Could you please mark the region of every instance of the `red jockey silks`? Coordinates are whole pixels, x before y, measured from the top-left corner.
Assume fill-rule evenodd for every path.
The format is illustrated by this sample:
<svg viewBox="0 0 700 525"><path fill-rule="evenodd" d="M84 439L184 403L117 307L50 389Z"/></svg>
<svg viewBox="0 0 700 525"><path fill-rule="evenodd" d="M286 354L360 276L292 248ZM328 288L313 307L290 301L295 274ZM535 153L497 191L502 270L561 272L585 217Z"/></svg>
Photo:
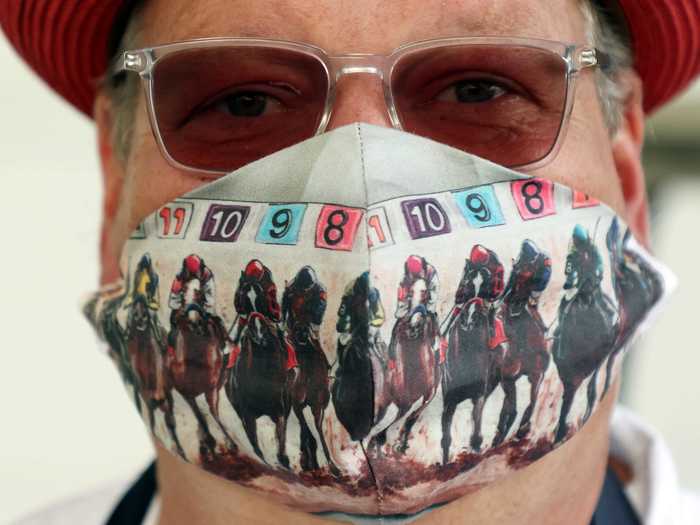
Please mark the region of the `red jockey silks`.
<svg viewBox="0 0 700 525"><path fill-rule="evenodd" d="M409 513L458 496L497 479L551 451L580 429L607 391L618 370L624 350L672 285L670 274L644 250L610 208L577 191L545 179L531 178L454 149L404 132L360 124L337 129L266 157L170 202L144 218L123 249L121 281L95 295L85 307L147 422L161 412L151 430L167 449L210 472L258 490L303 510L374 514Z"/></svg>

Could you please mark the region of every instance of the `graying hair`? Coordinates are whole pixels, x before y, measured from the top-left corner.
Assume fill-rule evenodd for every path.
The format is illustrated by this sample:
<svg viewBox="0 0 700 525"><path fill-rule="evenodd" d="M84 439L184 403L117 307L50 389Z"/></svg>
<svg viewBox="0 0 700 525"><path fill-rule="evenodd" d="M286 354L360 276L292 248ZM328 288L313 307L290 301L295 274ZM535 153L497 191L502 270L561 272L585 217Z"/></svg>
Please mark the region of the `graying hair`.
<svg viewBox="0 0 700 525"><path fill-rule="evenodd" d="M624 108L624 103L629 91L629 86L620 81L620 73L632 67L633 63L632 49L624 24L619 22L621 15L604 6L601 0L580 0L579 2L586 24L586 35L587 43L605 52L608 58L608 67L596 69L596 84L604 118L610 133L613 137L620 125ZM114 119L112 134L112 140L115 153L118 159L125 163L130 150L139 83L138 76L124 73L118 77L107 76L103 79L102 86L112 103ZM124 51L138 47L143 29L142 21L143 1L131 14L113 60L119 59Z"/></svg>

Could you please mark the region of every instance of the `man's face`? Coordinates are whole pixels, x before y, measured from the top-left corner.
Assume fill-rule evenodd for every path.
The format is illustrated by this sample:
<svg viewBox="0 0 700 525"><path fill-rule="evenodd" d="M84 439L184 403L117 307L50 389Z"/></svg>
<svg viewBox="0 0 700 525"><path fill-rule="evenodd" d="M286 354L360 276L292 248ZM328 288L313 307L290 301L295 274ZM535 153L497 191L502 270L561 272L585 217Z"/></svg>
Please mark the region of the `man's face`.
<svg viewBox="0 0 700 525"><path fill-rule="evenodd" d="M205 37L226 36L264 37L311 43L324 49L331 55L349 53L388 53L406 42L443 37L484 35L527 37L587 44L585 21L577 0L444 0L440 2L364 0L319 2L315 0L197 0L147 0L143 14L140 47ZM117 258L122 245L138 222L161 205L212 179L178 169L168 164L159 150L148 123L144 97L140 94L137 103L130 153L125 165L114 161L105 163L107 201L113 203L106 215L104 228L103 281L117 277ZM574 109L561 150L551 163L529 173L574 187L604 201L625 218L628 208L613 143L603 118L592 71L585 71L578 80ZM375 75L345 76L338 84L334 112L328 130L355 122L391 127L380 81ZM634 221L630 221L637 234L643 238L645 234Z"/></svg>

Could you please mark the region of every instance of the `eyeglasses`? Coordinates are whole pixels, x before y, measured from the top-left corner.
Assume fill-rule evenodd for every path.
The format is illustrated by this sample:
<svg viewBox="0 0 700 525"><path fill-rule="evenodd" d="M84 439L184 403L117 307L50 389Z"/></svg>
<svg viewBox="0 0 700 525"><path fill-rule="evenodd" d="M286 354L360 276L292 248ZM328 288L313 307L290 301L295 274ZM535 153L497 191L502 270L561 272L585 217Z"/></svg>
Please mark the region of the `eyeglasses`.
<svg viewBox="0 0 700 525"><path fill-rule="evenodd" d="M248 38L207 38L124 52L115 72L132 71L139 73L144 86L151 125L158 144L167 161L178 168L210 173L225 173L325 131L332 115L337 84L345 74L374 74L382 80L388 115L393 127L423 136L506 166L532 170L549 162L559 150L571 112L578 73L588 68L607 67L607 56L591 47L537 39L489 37L439 38L407 44L388 55L364 54L328 55L324 50L304 43Z"/></svg>

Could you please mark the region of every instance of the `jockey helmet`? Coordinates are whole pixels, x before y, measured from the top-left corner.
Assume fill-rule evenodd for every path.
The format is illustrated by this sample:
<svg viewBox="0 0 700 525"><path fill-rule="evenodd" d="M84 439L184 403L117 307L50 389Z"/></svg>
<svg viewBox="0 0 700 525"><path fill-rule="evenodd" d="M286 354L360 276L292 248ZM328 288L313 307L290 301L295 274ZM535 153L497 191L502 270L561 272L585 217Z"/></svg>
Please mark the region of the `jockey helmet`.
<svg viewBox="0 0 700 525"><path fill-rule="evenodd" d="M256 280L260 280L264 274L265 268L263 264L257 259L253 259L247 264L244 272L246 277L251 278Z"/></svg>
<svg viewBox="0 0 700 525"><path fill-rule="evenodd" d="M141 257L137 266L137 271L140 271L152 267L152 263L151 259L150 254L146 253Z"/></svg>
<svg viewBox="0 0 700 525"><path fill-rule="evenodd" d="M419 275L423 269L424 266L424 262L422 258L416 255L410 255L406 261L406 273L413 275Z"/></svg>
<svg viewBox="0 0 700 525"><path fill-rule="evenodd" d="M470 256L470 260L473 264L482 265L487 263L490 257L489 253L487 249L481 245L476 244L472 249Z"/></svg>
<svg viewBox="0 0 700 525"><path fill-rule="evenodd" d="M575 246L578 247L585 245L589 241L589 237L587 232L583 226L577 224L574 229L573 234L573 241Z"/></svg>
<svg viewBox="0 0 700 525"><path fill-rule="evenodd" d="M185 258L183 262L183 266L190 275L198 275L204 265L202 260L199 256L195 254L191 254Z"/></svg>
<svg viewBox="0 0 700 525"><path fill-rule="evenodd" d="M538 249L534 242L528 239L523 241L521 248L521 262L529 262L533 261L538 254Z"/></svg>
<svg viewBox="0 0 700 525"><path fill-rule="evenodd" d="M304 290L308 289L312 286L317 282L315 271L309 266L304 266L298 273L295 279L295 285L300 289Z"/></svg>

